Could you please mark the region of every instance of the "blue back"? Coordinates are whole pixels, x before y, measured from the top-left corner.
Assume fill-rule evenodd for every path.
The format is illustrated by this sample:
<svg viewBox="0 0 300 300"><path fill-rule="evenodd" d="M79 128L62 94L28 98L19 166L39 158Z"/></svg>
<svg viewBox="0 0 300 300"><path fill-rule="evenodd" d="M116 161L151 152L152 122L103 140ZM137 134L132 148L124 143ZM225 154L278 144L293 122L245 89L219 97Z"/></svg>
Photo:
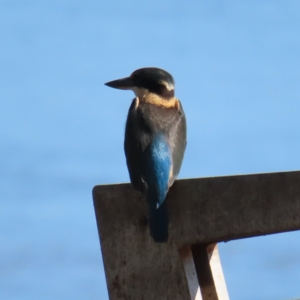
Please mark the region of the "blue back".
<svg viewBox="0 0 300 300"><path fill-rule="evenodd" d="M171 150L168 144L166 137L161 133L157 133L153 138L152 142L144 153L142 160L142 170L143 178L147 185L147 190L146 194L149 203L157 208L163 203L166 197L168 191L169 183L170 172L172 167L172 163Z"/></svg>
<svg viewBox="0 0 300 300"><path fill-rule="evenodd" d="M168 216L168 212L165 200L168 192L170 172L172 167L172 160L171 151L166 138L163 134L157 133L153 138L151 143L142 155L142 177L146 187L146 197L149 209L149 221L150 233L156 242L166 242L168 238L168 224L169 220Z"/></svg>

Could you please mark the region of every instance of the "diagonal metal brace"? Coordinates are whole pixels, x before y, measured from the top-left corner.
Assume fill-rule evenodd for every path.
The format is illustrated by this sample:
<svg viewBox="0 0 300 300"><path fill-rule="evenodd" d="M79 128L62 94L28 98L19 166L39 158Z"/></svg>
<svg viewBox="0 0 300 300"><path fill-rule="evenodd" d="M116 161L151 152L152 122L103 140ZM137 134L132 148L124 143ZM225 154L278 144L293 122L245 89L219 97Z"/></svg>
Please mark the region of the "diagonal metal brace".
<svg viewBox="0 0 300 300"><path fill-rule="evenodd" d="M180 255L183 262L189 288L190 296L190 300L229 300L229 298L223 273L219 256L217 244L201 244L185 247L180 250Z"/></svg>

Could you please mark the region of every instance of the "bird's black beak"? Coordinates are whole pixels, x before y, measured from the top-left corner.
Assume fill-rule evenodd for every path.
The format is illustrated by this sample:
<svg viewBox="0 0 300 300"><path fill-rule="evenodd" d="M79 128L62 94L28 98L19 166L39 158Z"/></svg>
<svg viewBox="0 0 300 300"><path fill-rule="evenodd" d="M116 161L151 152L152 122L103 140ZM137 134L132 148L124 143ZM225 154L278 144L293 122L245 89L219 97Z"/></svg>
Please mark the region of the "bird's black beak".
<svg viewBox="0 0 300 300"><path fill-rule="evenodd" d="M131 89L132 89L134 85L132 79L129 77L125 77L127 78L124 78L112 81L105 83L105 85L106 85L113 88L126 90Z"/></svg>

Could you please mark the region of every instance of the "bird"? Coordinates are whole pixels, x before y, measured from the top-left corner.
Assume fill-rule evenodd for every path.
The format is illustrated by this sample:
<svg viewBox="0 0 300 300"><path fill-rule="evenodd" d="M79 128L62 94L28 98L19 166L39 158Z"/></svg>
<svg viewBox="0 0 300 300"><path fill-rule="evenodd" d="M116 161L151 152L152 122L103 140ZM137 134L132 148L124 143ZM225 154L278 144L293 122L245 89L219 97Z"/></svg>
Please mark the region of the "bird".
<svg viewBox="0 0 300 300"><path fill-rule="evenodd" d="M177 177L181 167L187 143L186 137L187 131L186 118L180 101L175 96L175 83L171 74L162 69L154 67L147 67L136 70L128 77L108 82L104 84L113 88L125 90L132 90L135 95L129 109L125 129L125 134L124 147L126 159L130 180L134 188L139 191L145 196L148 207L148 214L150 233L155 243L164 243L168 241L168 232L169 216L166 201L168 191Z"/></svg>

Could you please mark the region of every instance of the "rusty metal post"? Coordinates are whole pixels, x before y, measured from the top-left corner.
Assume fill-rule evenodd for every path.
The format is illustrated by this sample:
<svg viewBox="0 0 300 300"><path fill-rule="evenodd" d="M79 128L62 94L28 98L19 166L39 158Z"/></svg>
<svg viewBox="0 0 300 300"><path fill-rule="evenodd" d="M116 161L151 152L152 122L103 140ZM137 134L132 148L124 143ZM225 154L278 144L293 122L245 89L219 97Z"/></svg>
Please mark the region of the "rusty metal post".
<svg viewBox="0 0 300 300"><path fill-rule="evenodd" d="M206 249L198 244L208 244L229 240L263 235L300 229L300 171L289 172L181 180L177 180L169 192L167 202L170 215L169 234L169 241L165 244L155 244L149 235L149 229L146 221L147 213L145 199L128 184L96 186L93 191L94 204L110 300L175 300L200 299L205 295L204 290L221 300L228 299L226 287L218 255L216 246L210 246ZM184 247L190 247L190 252L184 252ZM194 274L190 278L186 274ZM198 287L202 288L199 294ZM194 263L185 264L189 261Z"/></svg>

